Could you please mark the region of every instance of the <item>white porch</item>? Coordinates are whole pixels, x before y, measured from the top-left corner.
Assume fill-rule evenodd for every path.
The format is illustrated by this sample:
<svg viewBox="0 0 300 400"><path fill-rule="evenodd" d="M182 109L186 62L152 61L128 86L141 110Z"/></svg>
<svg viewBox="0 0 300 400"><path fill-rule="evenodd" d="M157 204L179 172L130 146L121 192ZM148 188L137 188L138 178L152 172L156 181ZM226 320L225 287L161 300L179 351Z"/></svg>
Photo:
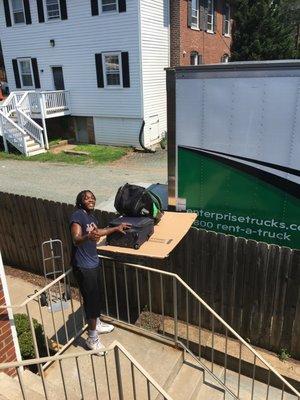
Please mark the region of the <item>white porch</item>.
<svg viewBox="0 0 300 400"><path fill-rule="evenodd" d="M46 119L64 116L71 114L70 101L70 93L66 90L58 91L13 91L0 107L0 135L3 136L5 151L8 151L7 141L15 147L22 153L28 156L37 154L43 152L49 148L46 124ZM35 120L39 119L43 122L41 127Z"/></svg>

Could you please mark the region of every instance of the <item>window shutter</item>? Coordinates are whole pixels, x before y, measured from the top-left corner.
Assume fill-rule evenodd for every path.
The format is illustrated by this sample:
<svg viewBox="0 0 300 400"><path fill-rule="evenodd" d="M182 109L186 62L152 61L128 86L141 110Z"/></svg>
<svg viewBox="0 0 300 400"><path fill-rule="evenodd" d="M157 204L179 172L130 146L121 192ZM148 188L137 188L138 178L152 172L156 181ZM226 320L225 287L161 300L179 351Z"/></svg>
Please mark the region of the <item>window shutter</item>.
<svg viewBox="0 0 300 400"><path fill-rule="evenodd" d="M203 62L202 54L199 54L198 57L198 65L202 64Z"/></svg>
<svg viewBox="0 0 300 400"><path fill-rule="evenodd" d="M25 17L26 23L27 25L32 23L31 16L29 0L23 0L25 13Z"/></svg>
<svg viewBox="0 0 300 400"><path fill-rule="evenodd" d="M118 8L120 13L122 12L126 12L126 0L118 0Z"/></svg>
<svg viewBox="0 0 300 400"><path fill-rule="evenodd" d="M98 0L91 0L91 12L92 16L100 15L99 14Z"/></svg>
<svg viewBox="0 0 300 400"><path fill-rule="evenodd" d="M12 25L11 17L10 15L9 0L4 0L3 3L4 3L5 17L6 21L6 25L7 27L11 27Z"/></svg>
<svg viewBox="0 0 300 400"><path fill-rule="evenodd" d="M225 35L225 27L226 11L226 7L227 7L225 3L223 4L222 15L222 34Z"/></svg>
<svg viewBox="0 0 300 400"><path fill-rule="evenodd" d="M216 0L214 0L213 5L213 30L215 34L217 31L217 13Z"/></svg>
<svg viewBox="0 0 300 400"><path fill-rule="evenodd" d="M130 83L129 64L129 56L128 52L122 52L122 67L123 83L123 87L129 88L130 87Z"/></svg>
<svg viewBox="0 0 300 400"><path fill-rule="evenodd" d="M38 89L41 87L40 84L39 74L37 60L36 58L32 58L31 60L32 64L32 68L34 77L35 88Z"/></svg>
<svg viewBox="0 0 300 400"><path fill-rule="evenodd" d="M67 10L66 0L60 0L60 4L61 18L62 20L66 20L68 19Z"/></svg>
<svg viewBox="0 0 300 400"><path fill-rule="evenodd" d="M43 23L45 22L44 11L43 4L43 0L37 0L37 4L38 16L39 23Z"/></svg>
<svg viewBox="0 0 300 400"><path fill-rule="evenodd" d="M192 0L188 0L187 7L188 7L187 12L188 19L187 23L190 28L192 27Z"/></svg>
<svg viewBox="0 0 300 400"><path fill-rule="evenodd" d="M18 65L17 59L13 59L12 61L14 74L15 80L16 88L21 88L21 84Z"/></svg>
<svg viewBox="0 0 300 400"><path fill-rule="evenodd" d="M103 68L102 59L102 55L101 53L99 54L95 54L96 73L97 75L97 86L100 88L104 88L104 83Z"/></svg>
<svg viewBox="0 0 300 400"><path fill-rule="evenodd" d="M205 14L205 0L201 0L199 1L200 7L199 5L200 21L200 30L204 31L205 29L206 31ZM207 22L207 18L206 16L206 20ZM207 11L207 8L206 9Z"/></svg>
<svg viewBox="0 0 300 400"><path fill-rule="evenodd" d="M208 28L207 23L208 25L208 0L204 0L204 29L206 32Z"/></svg>

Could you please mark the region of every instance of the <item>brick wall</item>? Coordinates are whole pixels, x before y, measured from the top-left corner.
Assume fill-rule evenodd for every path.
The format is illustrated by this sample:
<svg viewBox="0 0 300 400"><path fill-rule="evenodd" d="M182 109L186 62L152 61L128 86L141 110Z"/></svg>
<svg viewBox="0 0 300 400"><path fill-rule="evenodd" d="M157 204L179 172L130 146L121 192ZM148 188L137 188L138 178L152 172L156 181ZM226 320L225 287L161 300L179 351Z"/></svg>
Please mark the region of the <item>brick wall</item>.
<svg viewBox="0 0 300 400"><path fill-rule="evenodd" d="M183 66L190 65L190 56L191 52L196 51L202 55L202 60L205 64L221 62L221 57L225 54L230 54L231 37L227 37L222 34L222 30L223 18L222 14L223 0L215 0L215 6L217 13L217 28L216 33L212 34L204 31L195 30L188 27L188 0L170 0L171 24L171 66L181 65Z"/></svg>
<svg viewBox="0 0 300 400"><path fill-rule="evenodd" d="M0 363L12 362L17 360L16 355L10 324L8 315L5 310L0 310ZM0 278L0 306L5 306L5 300L1 277ZM5 370L6 373L10 375L16 375L15 369L11 369L9 370Z"/></svg>
<svg viewBox="0 0 300 400"><path fill-rule="evenodd" d="M170 0L170 18L171 22L170 29L170 40L171 44L170 59L171 66L181 65L180 64L180 38L181 26L180 9L180 5L181 1L179 0Z"/></svg>

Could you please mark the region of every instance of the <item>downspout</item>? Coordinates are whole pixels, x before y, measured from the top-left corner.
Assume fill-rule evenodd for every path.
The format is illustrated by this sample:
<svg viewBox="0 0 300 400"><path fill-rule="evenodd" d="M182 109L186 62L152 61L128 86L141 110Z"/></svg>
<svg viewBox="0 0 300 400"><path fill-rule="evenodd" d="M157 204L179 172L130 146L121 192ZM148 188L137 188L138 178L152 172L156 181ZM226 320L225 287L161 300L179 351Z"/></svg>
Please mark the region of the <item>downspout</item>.
<svg viewBox="0 0 300 400"><path fill-rule="evenodd" d="M144 144L143 140L142 139L143 134L145 125L145 122L143 118L142 123L139 134L139 141L140 145L146 152L150 153L154 153L157 151L150 149L152 148L147 148Z"/></svg>

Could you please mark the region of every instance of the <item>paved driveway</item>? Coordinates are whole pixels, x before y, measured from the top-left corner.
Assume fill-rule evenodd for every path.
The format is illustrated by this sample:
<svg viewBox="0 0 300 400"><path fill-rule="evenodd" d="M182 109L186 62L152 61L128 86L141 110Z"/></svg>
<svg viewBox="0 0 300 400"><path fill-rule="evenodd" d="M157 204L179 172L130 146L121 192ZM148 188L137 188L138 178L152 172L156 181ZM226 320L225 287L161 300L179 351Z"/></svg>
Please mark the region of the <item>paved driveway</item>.
<svg viewBox="0 0 300 400"><path fill-rule="evenodd" d="M10 160L0 160L0 191L35 197L74 204L75 198L78 192L87 188L93 191L97 198L97 208L110 210L111 199L115 196L118 187L127 182L132 183L148 185L155 183L161 183L165 184L167 181L167 152L164 150L160 150L153 154L138 152L133 152L119 160L109 164L96 166L85 166L31 162Z"/></svg>

